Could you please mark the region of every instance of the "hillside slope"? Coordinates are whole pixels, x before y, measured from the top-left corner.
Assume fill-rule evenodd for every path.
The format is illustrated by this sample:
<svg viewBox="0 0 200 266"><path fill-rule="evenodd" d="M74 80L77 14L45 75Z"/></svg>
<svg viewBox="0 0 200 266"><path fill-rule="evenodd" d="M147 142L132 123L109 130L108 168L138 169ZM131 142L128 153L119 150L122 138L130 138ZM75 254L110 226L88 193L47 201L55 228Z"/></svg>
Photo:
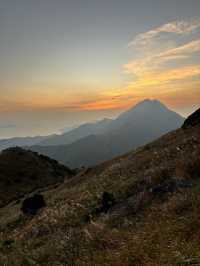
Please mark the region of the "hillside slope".
<svg viewBox="0 0 200 266"><path fill-rule="evenodd" d="M48 185L63 182L65 177L70 177L74 174L70 169L64 166L57 163L56 161L49 158L30 151L27 151L20 148L10 148L5 150L0 153L0 207L6 204L12 200L17 199L25 194L29 193L34 190L44 187Z"/></svg>
<svg viewBox="0 0 200 266"><path fill-rule="evenodd" d="M20 215L20 209L21 203L8 205L0 210L1 245L0 252L0 263L7 266L20 265L44 265L105 266L122 266L138 265L147 266L200 265L200 137L200 123L193 126L171 132L155 141L137 149L123 156L86 170L58 187L44 192L47 207L37 215L29 219L25 216ZM105 211L105 200L104 193L111 195L106 203L109 208Z"/></svg>

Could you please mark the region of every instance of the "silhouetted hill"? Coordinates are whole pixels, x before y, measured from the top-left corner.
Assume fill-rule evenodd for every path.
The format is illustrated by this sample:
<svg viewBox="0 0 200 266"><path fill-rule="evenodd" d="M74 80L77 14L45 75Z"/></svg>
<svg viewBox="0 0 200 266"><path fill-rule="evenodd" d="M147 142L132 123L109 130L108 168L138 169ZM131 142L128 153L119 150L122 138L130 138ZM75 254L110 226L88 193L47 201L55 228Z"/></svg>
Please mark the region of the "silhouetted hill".
<svg viewBox="0 0 200 266"><path fill-rule="evenodd" d="M153 266L200 265L200 154L200 126L199 122L192 126L193 117L187 130L181 128L169 133L150 143L118 158L108 161L92 168L84 169L74 178L67 181L56 188L47 190L43 194L47 206L31 219L21 215L20 210L22 203L11 204L0 210L0 226L1 230L0 239L1 246L0 251L0 265L21 265L25 264L46 265L61 265L65 264L83 266L128 266L132 265Z"/></svg>
<svg viewBox="0 0 200 266"><path fill-rule="evenodd" d="M182 127L184 129L192 127L196 125L200 124L200 108L197 110L186 119Z"/></svg>
<svg viewBox="0 0 200 266"><path fill-rule="evenodd" d="M120 155L148 142L153 140L168 132L181 126L184 120L180 115L170 110L157 100L145 100L129 110L121 114L117 119L110 121L103 126L103 132L97 134L89 135L76 141L69 145L49 146L32 146L31 149L51 157L71 167L91 166ZM83 133L82 129L78 127L77 131ZM69 136L73 131L71 133L67 133L66 136ZM87 132L87 128L85 132Z"/></svg>
<svg viewBox="0 0 200 266"><path fill-rule="evenodd" d="M15 147L17 148L10 148L1 152L0 155L0 207L6 204L12 200L24 195L36 189L48 186L49 185L55 184L63 181L65 177L70 177L74 174L70 169L45 156L29 151L24 150L21 148Z"/></svg>

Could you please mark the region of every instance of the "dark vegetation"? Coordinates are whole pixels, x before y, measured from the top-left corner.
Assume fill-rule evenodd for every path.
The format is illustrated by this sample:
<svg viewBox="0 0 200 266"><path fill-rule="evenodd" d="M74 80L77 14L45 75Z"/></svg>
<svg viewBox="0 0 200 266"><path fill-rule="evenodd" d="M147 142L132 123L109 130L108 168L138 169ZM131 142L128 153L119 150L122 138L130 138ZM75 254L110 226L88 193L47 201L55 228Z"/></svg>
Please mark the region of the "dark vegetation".
<svg viewBox="0 0 200 266"><path fill-rule="evenodd" d="M113 194L108 192L103 192L101 205L102 205L100 210L103 212L107 213L111 207L112 208L115 204L115 199Z"/></svg>
<svg viewBox="0 0 200 266"><path fill-rule="evenodd" d="M45 207L46 205L45 201L43 196L39 194L35 194L34 196L27 198L24 200L22 205L21 209L24 214L29 214L33 215L37 214L37 213L40 209Z"/></svg>

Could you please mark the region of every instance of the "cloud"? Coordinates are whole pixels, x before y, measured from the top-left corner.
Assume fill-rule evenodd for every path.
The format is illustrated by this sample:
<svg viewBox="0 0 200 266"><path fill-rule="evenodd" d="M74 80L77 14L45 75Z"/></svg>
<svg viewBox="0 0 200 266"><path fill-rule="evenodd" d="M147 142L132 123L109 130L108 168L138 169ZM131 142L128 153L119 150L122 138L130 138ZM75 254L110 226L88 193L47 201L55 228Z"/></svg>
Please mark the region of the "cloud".
<svg viewBox="0 0 200 266"><path fill-rule="evenodd" d="M193 19L189 21L183 21L185 20L179 21L174 21L163 25L147 32L139 34L133 41L129 43L129 46L133 46L141 49L142 48L147 46L153 41L156 39L158 39L160 35L164 33L165 34L169 33L176 34L180 35L190 33L200 28L200 20L199 18L197 19Z"/></svg>
<svg viewBox="0 0 200 266"><path fill-rule="evenodd" d="M144 33L140 34L136 36L132 43L132 47L135 48L142 47L140 57L136 59L132 60L128 63L123 66L126 72L134 75L135 80L142 79L146 76L161 72L166 69L166 70L173 69L176 64L176 68L182 68L185 66L196 64L195 60L198 61L198 56L200 52L200 39L194 39L194 36L188 35L184 39L181 44L179 39L178 41L178 35L183 34L190 33L196 30L199 31L200 29L200 19L192 19L189 21L175 21L168 23ZM154 47L159 47L159 49L149 49L146 55L146 47L154 40ZM161 33L165 33L165 38L165 43L170 43L170 48L168 45L164 44L162 39L158 38ZM166 33L174 33L173 37L167 34ZM194 67L195 69L198 67L199 63Z"/></svg>
<svg viewBox="0 0 200 266"><path fill-rule="evenodd" d="M108 99L108 100L92 102L87 104L80 105L79 108L82 110L102 110L115 109L119 109L120 107L124 107L122 104L122 106L118 103L111 101L113 100Z"/></svg>
<svg viewBox="0 0 200 266"><path fill-rule="evenodd" d="M183 81L187 79L187 80L195 77L200 77L200 65L193 65L191 66L186 66L184 67L161 71L159 72L145 73L143 77L138 79L137 81L134 81L129 84L129 86L139 89L139 88L144 90L146 88L152 89L153 85L154 87L156 86L158 91L161 85L166 84L177 81Z"/></svg>
<svg viewBox="0 0 200 266"><path fill-rule="evenodd" d="M199 62L200 44L199 34L195 34L200 30L200 19L193 19L189 21L175 21L168 23L144 33L138 35L129 45L132 49L136 49L136 54L138 56L123 66L126 73L131 74L131 81L129 81L120 88L111 88L102 90L100 96L97 100L93 100L83 103L78 104L78 108L82 110L93 110L114 109L125 108L131 106L135 103L145 98L150 97L161 99L170 99L171 102L176 97L176 93L180 97L184 98L184 104L187 98L189 103L194 101L198 96L194 97L194 93L198 92L200 84L200 66ZM138 55L138 48L140 52Z"/></svg>
<svg viewBox="0 0 200 266"><path fill-rule="evenodd" d="M189 21L175 21L168 23L144 33L139 34L128 46L135 51L136 57L126 64L123 67L126 73L132 75L132 79L121 91L121 95L123 98L128 97L141 98L152 97L162 99L168 99L172 100L177 94L185 99L188 99L188 104L194 103L194 100L200 97L199 91L200 83L200 40L199 36L200 30L200 19L193 19ZM193 93L199 94L194 97ZM139 48L140 53L137 52Z"/></svg>
<svg viewBox="0 0 200 266"><path fill-rule="evenodd" d="M132 80L120 88L111 88L102 90L100 96L97 100L93 100L83 103L78 103L78 108L82 110L94 110L113 109L126 108L145 98L150 97L161 99L169 99L171 100L175 97L176 93L189 101L193 101L198 97L188 97L198 91L200 84L200 65L198 60L200 51L200 42L199 35L195 35L200 29L200 19L192 20L188 21L175 21L168 23L144 33L138 35L129 46L133 49L137 49L137 57L138 55L138 49L140 49L139 58L132 59L132 60L123 66L126 73L132 74ZM179 38L181 34L185 38Z"/></svg>
<svg viewBox="0 0 200 266"><path fill-rule="evenodd" d="M128 73L132 73L139 76L143 75L145 72L159 70L161 67L161 65L172 60L176 60L187 59L189 58L196 53L200 53L200 39L198 39L185 44L175 48L173 48L157 54L153 54L152 56L146 57L136 60L130 62L124 66L125 71Z"/></svg>

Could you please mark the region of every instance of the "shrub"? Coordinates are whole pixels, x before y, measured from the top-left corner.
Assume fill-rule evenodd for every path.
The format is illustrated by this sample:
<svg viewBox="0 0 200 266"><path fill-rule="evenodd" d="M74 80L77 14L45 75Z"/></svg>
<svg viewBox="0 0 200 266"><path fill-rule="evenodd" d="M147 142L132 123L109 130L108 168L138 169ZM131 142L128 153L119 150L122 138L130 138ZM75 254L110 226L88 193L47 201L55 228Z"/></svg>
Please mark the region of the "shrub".
<svg viewBox="0 0 200 266"><path fill-rule="evenodd" d="M11 245L13 245L15 241L12 239L8 239L2 242L2 246L7 247L11 247Z"/></svg>
<svg viewBox="0 0 200 266"><path fill-rule="evenodd" d="M24 200L22 205L21 209L24 214L30 214L34 215L37 214L38 210L46 206L45 201L43 196L39 194L36 194L32 197L28 198Z"/></svg>
<svg viewBox="0 0 200 266"><path fill-rule="evenodd" d="M114 206L115 202L115 199L113 194L108 192L103 192L101 204L101 210L106 213L107 213L110 208Z"/></svg>

